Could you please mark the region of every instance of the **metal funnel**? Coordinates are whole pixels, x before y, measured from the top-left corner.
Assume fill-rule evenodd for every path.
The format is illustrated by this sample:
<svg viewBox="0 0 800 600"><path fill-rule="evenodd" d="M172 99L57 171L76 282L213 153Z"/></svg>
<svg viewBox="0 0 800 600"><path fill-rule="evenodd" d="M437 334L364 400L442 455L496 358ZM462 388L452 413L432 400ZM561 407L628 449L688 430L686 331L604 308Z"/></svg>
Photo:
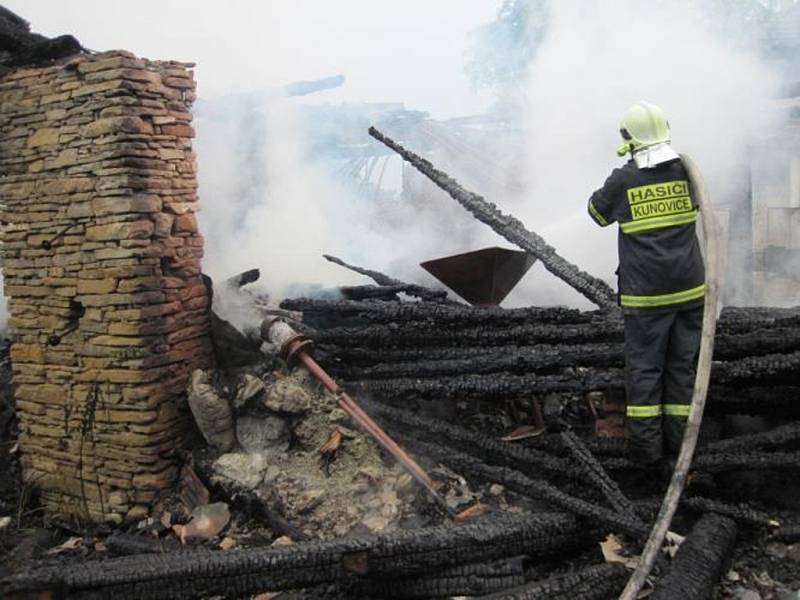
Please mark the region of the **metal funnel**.
<svg viewBox="0 0 800 600"><path fill-rule="evenodd" d="M498 247L491 247L475 251L450 256L419 263L423 268L454 292L472 305L483 306L499 305L535 262L536 258L523 251L510 250Z"/></svg>

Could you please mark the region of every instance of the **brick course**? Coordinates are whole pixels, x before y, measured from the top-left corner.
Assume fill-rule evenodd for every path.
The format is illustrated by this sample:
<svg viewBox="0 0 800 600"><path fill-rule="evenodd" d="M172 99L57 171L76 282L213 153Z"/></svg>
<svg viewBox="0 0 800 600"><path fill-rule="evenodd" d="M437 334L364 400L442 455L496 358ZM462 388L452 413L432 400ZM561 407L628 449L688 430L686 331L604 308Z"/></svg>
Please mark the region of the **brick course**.
<svg viewBox="0 0 800 600"><path fill-rule="evenodd" d="M127 516L140 515L177 476L173 450L182 442L186 414L178 408L190 372L210 365L208 298L199 276L203 240L196 227L197 187L192 146L191 106L194 99L192 64L146 61L121 50L91 55L79 55L49 66L20 68L0 78L0 190L5 294L8 298L9 322L24 479L41 489L45 506L51 514L94 521L122 522Z"/></svg>

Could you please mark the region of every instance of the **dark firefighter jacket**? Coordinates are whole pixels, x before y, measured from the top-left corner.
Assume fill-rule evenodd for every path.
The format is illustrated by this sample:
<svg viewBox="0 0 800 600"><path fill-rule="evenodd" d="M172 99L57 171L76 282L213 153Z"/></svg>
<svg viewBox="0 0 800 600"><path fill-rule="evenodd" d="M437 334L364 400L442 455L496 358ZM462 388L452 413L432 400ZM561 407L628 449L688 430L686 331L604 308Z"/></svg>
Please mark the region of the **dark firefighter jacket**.
<svg viewBox="0 0 800 600"><path fill-rule="evenodd" d="M704 266L695 229L698 208L690 193L688 177L680 160L677 159L649 169L639 169L632 159L622 167L614 170L601 188L593 193L588 204L589 215L602 227L619 222L619 261L618 280L620 303L624 309L664 309L685 308L702 304L704 296Z"/></svg>

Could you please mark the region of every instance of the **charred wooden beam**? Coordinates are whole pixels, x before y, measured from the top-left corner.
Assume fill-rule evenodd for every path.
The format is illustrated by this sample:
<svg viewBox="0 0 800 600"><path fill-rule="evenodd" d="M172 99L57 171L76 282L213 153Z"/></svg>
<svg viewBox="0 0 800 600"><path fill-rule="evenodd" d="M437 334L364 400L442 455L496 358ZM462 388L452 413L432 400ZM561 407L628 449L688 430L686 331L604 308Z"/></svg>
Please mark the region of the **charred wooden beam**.
<svg viewBox="0 0 800 600"><path fill-rule="evenodd" d="M387 399L419 398L440 400L458 398L507 399L547 393L582 393L591 391L623 388L625 378L618 368L599 369L588 368L569 374L532 373L524 368L519 368L520 375L509 371L517 368L510 359L500 359L496 365L505 365L505 369L495 368L487 361L482 365L475 358L463 361L435 361L416 363L417 371L413 371L413 365L401 365L401 370L392 377L391 366L337 371L343 378L349 380L350 387ZM754 357L715 363L712 370L712 383L752 385L766 382L785 383L793 387L800 382L800 351L791 354ZM383 375L384 379L358 379L373 374Z"/></svg>
<svg viewBox="0 0 800 600"><path fill-rule="evenodd" d="M563 513L543 513L533 516L493 515L456 526L439 526L380 535L277 547L244 549L233 552L189 551L171 554L146 554L99 561L85 561L80 564L36 567L0 580L0 588L7 594L59 590L71 598L103 598L152 600L166 598L206 597L219 594L228 597L242 597L267 590L298 589L360 577L379 579L414 575L464 564L495 560L524 554L535 557L561 553L564 549L582 545L586 537L575 518Z"/></svg>
<svg viewBox="0 0 800 600"><path fill-rule="evenodd" d="M321 359L328 362L333 371L348 379L377 379L408 376L426 377L465 374L482 374L503 371L514 373L526 373L568 367L624 367L623 342L613 343L569 344L541 344L530 346L470 346L389 348L385 349L323 345L320 350ZM759 343L747 348L752 353L730 352L723 342L718 361L724 356L737 360L750 359L730 366L717 365L717 371L730 379L746 374L761 376L759 372L753 372L752 365L762 364L754 358L765 345ZM745 400L740 389L728 397L732 403L733 399ZM781 369L781 374L791 376L792 361ZM800 343L785 347L788 351L800 347ZM796 396L788 396L790 404Z"/></svg>
<svg viewBox="0 0 800 600"><path fill-rule="evenodd" d="M561 438L573 457L577 460L582 470L593 484L600 490L611 505L618 513L627 515L637 519L637 513L633 504L624 494L617 483L613 480L580 439L572 431L565 431L561 433Z"/></svg>
<svg viewBox="0 0 800 600"><path fill-rule="evenodd" d="M422 433L452 448L466 452L477 452L487 461L527 472L545 470L555 473L566 471L569 465L568 461L541 451L520 445L507 443L438 419L421 417L409 411L362 399L363 406L375 418L384 422L388 428L400 433L410 431Z"/></svg>
<svg viewBox="0 0 800 600"><path fill-rule="evenodd" d="M433 321L441 325L453 323L461 327L471 324L493 325L498 326L514 323L568 323L611 322L621 329L623 323L617 314L610 314L600 311L582 311L560 307L529 307L510 309L495 307L474 307L458 303L441 304L397 303L382 303L303 298L284 299L282 306L296 311L330 313L336 313L343 316L356 315L362 319L376 323L419 321ZM790 337L796 341L800 324L800 309L756 308L725 307L721 313L718 321L717 338L724 343L731 337L735 345L740 338L748 346L754 343L763 343L764 338ZM385 287L395 285L404 286L409 285L389 278L392 283L380 284ZM753 351L749 347L742 350L740 354L749 354Z"/></svg>
<svg viewBox="0 0 800 600"><path fill-rule="evenodd" d="M435 400L479 398L496 400L529 397L533 394L562 393L582 393L596 390L613 389L623 389L623 377L619 370L600 371L588 370L584 373L571 375L517 375L504 372L499 372L483 375L468 375L431 377L424 379L410 377L389 379L353 381L347 387L385 399L401 399L414 398Z"/></svg>
<svg viewBox="0 0 800 600"><path fill-rule="evenodd" d="M718 333L715 338L714 360L728 360L759 355L790 353L800 348L800 327L775 327L770 329L765 328L734 334Z"/></svg>
<svg viewBox="0 0 800 600"><path fill-rule="evenodd" d="M622 346L623 333L619 323L611 319L598 319L588 322L539 323L533 318L514 323L488 323L484 325L472 325L468 319L463 327L454 322L437 322L432 314L428 320L408 320L400 318L385 324L360 323L355 325L319 329L307 332L325 351L343 359L352 357L363 358L372 355L372 362L386 362L445 359L462 360L476 355L499 354L530 354L531 350L538 355L547 350L541 345L550 345L549 353L552 361L568 367L580 353L590 353L602 364L621 364L623 360ZM762 335L756 332L739 336L719 335L715 360L723 362L716 365L716 382L790 376L800 361L800 329L780 329ZM367 355L364 350L370 348L379 349Z"/></svg>
<svg viewBox="0 0 800 600"><path fill-rule="evenodd" d="M720 472L734 470L800 470L800 451L788 452L739 452L735 453L719 452L698 456L693 465L694 469L712 472Z"/></svg>
<svg viewBox="0 0 800 600"><path fill-rule="evenodd" d="M476 342L476 345L415 346L396 348L377 348L360 346L324 344L320 349L325 355L344 363L349 367L377 365L382 362L387 370L396 365L398 374L402 374L402 369L412 370L420 361L465 361L471 359L485 371L489 366L486 362L501 362L500 367L494 370L510 370L503 366L512 361L520 361L513 370L576 366L620 366L624 365L623 342L608 343L600 342L589 343L521 345L516 344L489 346ZM762 338L758 331L738 336L719 335L715 343L715 360L730 360L762 355L793 351L800 347L800 329L768 331ZM473 373L474 364L453 362L452 372L459 372L461 368ZM428 321L429 326L438 327L437 322ZM398 319L398 322L407 323L408 321ZM314 317L312 313L310 317L313 324Z"/></svg>
<svg viewBox="0 0 800 600"><path fill-rule="evenodd" d="M578 393L604 389L611 390L622 390L624 378L619 370L559 376L514 375L504 372L481 375L415 379L411 377L392 379L354 381L343 372L335 368L331 369L351 382L349 387L385 400L404 400L408 398L429 399L433 401L475 398L488 400L528 398L536 394L555 392ZM712 386L708 402L709 414L736 414L769 415L785 417L800 417L800 388L792 386L775 388L771 395L769 388L738 388ZM616 441L593 440L590 447L608 456L620 456L625 453L621 443ZM531 442L535 448L549 438Z"/></svg>
<svg viewBox="0 0 800 600"><path fill-rule="evenodd" d="M330 345L318 346L318 356L323 360L342 363L339 368L344 372L355 367L366 367L386 365L416 364L422 361L442 361L476 359L485 360L493 360L510 356L521 356L523 360L534 361L542 366L537 368L576 366L621 366L624 362L622 351L622 343L597 343L595 344L543 344L523 346L514 345L496 346L439 346L392 348L380 348Z"/></svg>
<svg viewBox="0 0 800 600"><path fill-rule="evenodd" d="M731 519L715 514L707 514L696 523L691 532L681 545L669 570L657 583L653 600L673 600L678 597L684 600L705 600L710 599L715 587L726 567L735 544L737 533L736 524Z"/></svg>
<svg viewBox="0 0 800 600"><path fill-rule="evenodd" d="M495 465L488 464L473 456L446 447L417 440L415 445L421 453L434 458L467 478L487 482L497 482L516 493L540 500L589 520L595 526L598 522L615 531L621 531L639 540L645 539L650 527L633 514L623 514L580 498L567 494L546 481L527 477L517 470Z"/></svg>
<svg viewBox="0 0 800 600"><path fill-rule="evenodd" d="M217 366L224 368L232 368L255 364L263 361L264 357L260 350L260 343L253 340L241 332L229 322L218 316L215 312L211 311L210 315L211 329L210 334Z"/></svg>
<svg viewBox="0 0 800 600"><path fill-rule="evenodd" d="M483 596L475 600L604 600L615 597L621 592L624 587L628 574L627 570L621 563L606 563L588 567L551 577L544 580L532 582L520 587L489 595Z"/></svg>
<svg viewBox="0 0 800 600"><path fill-rule="evenodd" d="M773 416L783 418L800 418L800 386L785 386L779 385L764 387L757 387L729 386L712 386L709 395L707 410L709 414L741 414ZM768 381L761 384L768 386Z"/></svg>
<svg viewBox="0 0 800 600"><path fill-rule="evenodd" d="M492 348L477 348L478 352L466 357L439 360L427 359L411 362L393 362L389 361L362 367L343 364L344 360L332 363L331 369L344 379L357 381L408 377L419 378L436 378L470 374L481 375L504 372L515 374L525 374L562 369L566 367L624 367L624 361L621 350L622 344L598 344L594 345L561 346L543 345L523 347L516 347L516 351L506 351L508 347ZM373 351L373 357L384 359L383 353Z"/></svg>
<svg viewBox="0 0 800 600"><path fill-rule="evenodd" d="M708 445L704 450L708 453L723 452L733 452L750 451L777 448L790 445L797 447L800 442L800 422L794 422L766 431L738 436L718 441ZM795 390L795 397L800 399L800 390Z"/></svg>
<svg viewBox="0 0 800 600"><path fill-rule="evenodd" d="M469 564L411 578L401 579L390 578L378 580L359 581L352 585L347 597L355 597L411 599L448 598L455 596L472 596L486 594L522 585L525 581L522 556L514 559L487 563Z"/></svg>
<svg viewBox="0 0 800 600"><path fill-rule="evenodd" d="M778 521L774 516L755 508L744 502L734 503L708 497L693 495L683 495L679 501L680 508L688 510L701 516L707 513L715 513L731 519L744 526L774 527ZM635 504L639 513L653 519L657 516L660 505L661 499L656 497L649 499L637 500Z"/></svg>
<svg viewBox="0 0 800 600"><path fill-rule="evenodd" d="M405 293L418 297L424 300L439 301L446 300L447 296L446 290L435 290L414 284L410 284L390 277L380 272L348 264L341 259L331 255L323 255L324 258L330 262L344 267L357 273L370 277L380 286L402 286L406 288Z"/></svg>
<svg viewBox="0 0 800 600"><path fill-rule="evenodd" d="M436 168L428 161L408 150L373 127L369 127L369 134L396 152L441 189L447 193L480 221L492 228L498 234L540 260L546 269L601 308L614 310L617 306L615 293L607 283L589 274L563 258L539 235L526 229L522 222L512 216L504 214L480 196L466 190L455 180Z"/></svg>
<svg viewBox="0 0 800 600"><path fill-rule="evenodd" d="M612 437L591 437L582 440L585 446L595 455L603 458L614 457L623 457L627 456L627 443L624 438ZM559 433L550 433L546 432L538 436L526 440L526 446L538 450L554 455L559 456L564 455L567 450L563 440Z"/></svg>
<svg viewBox="0 0 800 600"><path fill-rule="evenodd" d="M682 507L688 508L699 513L715 513L732 519L738 523L761 526L775 526L776 520L774 516L759 510L753 508L745 503L730 503L710 498L698 496L685 496L681 498L680 503ZM656 510L658 506L653 506Z"/></svg>
<svg viewBox="0 0 800 600"><path fill-rule="evenodd" d="M387 303L340 300L336 301L306 298L285 299L281 304L281 308L308 313L336 313L343 316L354 315L374 323L422 321L440 324L455 324L461 327L466 325L489 324L496 326L518 323L586 323L600 319L593 313L560 307L530 307L507 309L496 307L475 307L457 304L427 304L407 302ZM401 285L388 287L405 287Z"/></svg>
<svg viewBox="0 0 800 600"><path fill-rule="evenodd" d="M363 304L365 300L372 300L376 299L384 301L379 304L382 304L386 301L399 301L397 294L402 293L408 293L411 287L407 285L379 286L371 285L361 285L359 286L341 286L337 288L345 299L344 302L356 302L359 304ZM308 318L311 314L303 316ZM327 316L331 313L326 313Z"/></svg>
<svg viewBox="0 0 800 600"><path fill-rule="evenodd" d="M397 323L382 325L375 324L358 327L338 327L308 332L318 344L359 345L386 348L396 348L420 346L469 345L479 345L495 346L512 344L525 345L544 343L556 344L604 342L623 342L622 327L614 320L600 320L596 322L577 324L522 324L505 327L478 326L458 327L433 327L428 323L418 322L404 323L401 328Z"/></svg>
<svg viewBox="0 0 800 600"><path fill-rule="evenodd" d="M725 307L720 314L717 325L717 333L741 334L761 329L776 328L797 328L800 324L800 307L787 308L765 307Z"/></svg>
<svg viewBox="0 0 800 600"><path fill-rule="evenodd" d="M800 451L788 452L724 452L704 453L700 451L692 465L693 470L713 473L720 472L748 470L758 471L765 470L787 470L792 471L800 469ZM604 459L602 463L606 470L613 471L638 469L642 467L627 459L614 457Z"/></svg>
<svg viewBox="0 0 800 600"><path fill-rule="evenodd" d="M570 467L570 462L561 456L564 450L563 438L560 443L546 440L554 436L545 436L544 441L532 440L532 447L506 443L438 419L422 417L408 411L372 401L362 401L365 407L373 417L383 421L388 429L400 435L410 432L423 433L451 449L480 456L483 460L528 474L538 473L543 470L572 477L580 476L581 472ZM699 453L694 465L697 470L716 472L745 469L760 470L792 470L800 468L800 451L790 452L763 452L753 451L723 452L711 451L708 446ZM627 453L622 440L607 441L594 439L589 441L590 447L607 451L608 457L603 459L601 468L611 471L628 471L641 468L626 458ZM791 439L792 431L781 430L775 436L776 440Z"/></svg>
<svg viewBox="0 0 800 600"><path fill-rule="evenodd" d="M715 364L712 373L712 382L722 384L740 381L745 381L750 383L765 382L772 384L781 384L796 385L800 384L800 350L785 354L770 354L762 356L753 356Z"/></svg>

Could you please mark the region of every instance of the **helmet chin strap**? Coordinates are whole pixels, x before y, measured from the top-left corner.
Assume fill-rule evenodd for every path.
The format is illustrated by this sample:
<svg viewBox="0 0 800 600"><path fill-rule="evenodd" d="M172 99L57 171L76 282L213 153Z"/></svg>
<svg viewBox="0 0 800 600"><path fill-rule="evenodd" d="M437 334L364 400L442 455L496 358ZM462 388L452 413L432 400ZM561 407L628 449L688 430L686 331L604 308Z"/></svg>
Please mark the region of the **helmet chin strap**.
<svg viewBox="0 0 800 600"><path fill-rule="evenodd" d="M634 148L632 142L625 142L617 148L616 152L619 157L623 157L627 154L633 152Z"/></svg>

